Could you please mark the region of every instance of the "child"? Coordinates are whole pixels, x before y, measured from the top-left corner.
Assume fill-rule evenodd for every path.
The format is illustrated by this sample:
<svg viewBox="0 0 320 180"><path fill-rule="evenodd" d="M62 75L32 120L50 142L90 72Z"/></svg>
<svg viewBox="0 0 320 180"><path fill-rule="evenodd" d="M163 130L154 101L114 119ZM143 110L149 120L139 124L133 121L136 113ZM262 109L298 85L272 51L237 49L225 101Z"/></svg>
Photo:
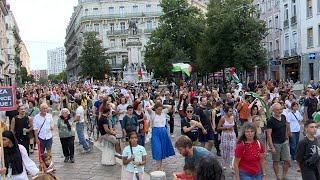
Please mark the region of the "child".
<svg viewBox="0 0 320 180"><path fill-rule="evenodd" d="M41 160L39 168L40 172L47 173L52 173L56 170L53 167L54 165L52 161L52 157L49 153L45 153L41 156Z"/></svg>
<svg viewBox="0 0 320 180"><path fill-rule="evenodd" d="M146 163L146 158L147 154L145 149L144 147L137 144L138 142L138 135L136 131L134 131L128 134L128 136L130 145L125 147L122 154L123 164L123 165L127 165L126 170L127 174L127 178L128 180L132 180L136 172L138 173L139 179L140 180L142 180L143 177L142 177L144 170L144 166Z"/></svg>
<svg viewBox="0 0 320 180"><path fill-rule="evenodd" d="M185 164L184 167L184 173L178 173L174 174L174 178L175 180L179 179L186 180L194 180L194 178L195 166L191 163L187 163L189 164Z"/></svg>

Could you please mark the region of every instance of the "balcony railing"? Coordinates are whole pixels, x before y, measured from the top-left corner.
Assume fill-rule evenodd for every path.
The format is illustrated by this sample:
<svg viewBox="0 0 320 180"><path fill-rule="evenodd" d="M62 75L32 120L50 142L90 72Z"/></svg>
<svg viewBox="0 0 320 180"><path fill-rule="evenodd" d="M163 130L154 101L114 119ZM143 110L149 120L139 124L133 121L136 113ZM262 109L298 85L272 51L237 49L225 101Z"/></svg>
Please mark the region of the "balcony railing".
<svg viewBox="0 0 320 180"><path fill-rule="evenodd" d="M115 30L111 31L107 31L107 36L122 35L128 35L129 33L129 31L127 30ZM137 33L142 33L142 31L143 30L139 29L138 28Z"/></svg>
<svg viewBox="0 0 320 180"><path fill-rule="evenodd" d="M292 16L294 17L291 17L291 25L293 25L297 23L296 19L297 21L297 17L296 16Z"/></svg>
<svg viewBox="0 0 320 180"><path fill-rule="evenodd" d="M274 51L274 56L276 59L280 57L280 51L281 50L277 49L275 50Z"/></svg>
<svg viewBox="0 0 320 180"><path fill-rule="evenodd" d="M113 69L121 69L122 68L122 64L110 64L110 67Z"/></svg>
<svg viewBox="0 0 320 180"><path fill-rule="evenodd" d="M291 56L296 56L297 54L297 48L293 48L292 50L291 48Z"/></svg>
<svg viewBox="0 0 320 180"><path fill-rule="evenodd" d="M284 53L284 57L289 57L290 55L289 54L289 50L285 50Z"/></svg>
<svg viewBox="0 0 320 180"><path fill-rule="evenodd" d="M119 14L121 13L115 14L111 14L93 15L89 15L81 17L81 22L84 21L98 20L107 19L112 19L116 18L120 19L127 18L144 17L151 17L160 16L164 13L162 12L155 12L145 13L142 12L138 13L131 13Z"/></svg>
<svg viewBox="0 0 320 180"><path fill-rule="evenodd" d="M289 20L287 19L288 20L284 20L284 26L285 28L289 26Z"/></svg>

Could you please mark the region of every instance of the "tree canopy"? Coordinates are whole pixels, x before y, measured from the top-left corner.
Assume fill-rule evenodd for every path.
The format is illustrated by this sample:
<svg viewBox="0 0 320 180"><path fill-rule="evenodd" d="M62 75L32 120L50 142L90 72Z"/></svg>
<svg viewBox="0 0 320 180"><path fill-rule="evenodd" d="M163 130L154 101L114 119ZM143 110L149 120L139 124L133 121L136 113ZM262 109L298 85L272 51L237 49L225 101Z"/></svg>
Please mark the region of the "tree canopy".
<svg viewBox="0 0 320 180"><path fill-rule="evenodd" d="M88 32L84 33L84 47L81 52L80 60L81 74L85 77L94 77L95 79L102 80L105 78L105 74L110 74L110 66L108 61L108 57L105 50L102 45L102 41L96 37L96 33L94 32Z"/></svg>
<svg viewBox="0 0 320 180"><path fill-rule="evenodd" d="M56 84L61 82L62 81L63 83L67 83L67 74L65 70L63 71L57 75L53 74L48 75L48 80L49 80L54 83L56 83Z"/></svg>
<svg viewBox="0 0 320 180"><path fill-rule="evenodd" d="M28 75L27 70L25 67L21 67L20 69L20 73L16 75L20 77L18 79L22 78L21 79L22 83L23 84L27 82L33 83L34 82L34 78L32 74Z"/></svg>

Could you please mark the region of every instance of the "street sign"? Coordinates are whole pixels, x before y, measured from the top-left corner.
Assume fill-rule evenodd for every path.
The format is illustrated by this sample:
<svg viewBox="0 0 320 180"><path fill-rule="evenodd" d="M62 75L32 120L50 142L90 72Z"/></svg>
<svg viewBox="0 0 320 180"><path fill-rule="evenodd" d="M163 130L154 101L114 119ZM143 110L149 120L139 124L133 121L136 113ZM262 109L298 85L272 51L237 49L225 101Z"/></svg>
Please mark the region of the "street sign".
<svg viewBox="0 0 320 180"><path fill-rule="evenodd" d="M309 53L308 56L309 59L316 59L316 53Z"/></svg>
<svg viewBox="0 0 320 180"><path fill-rule="evenodd" d="M0 111L7 111L16 110L16 87L14 86L0 86Z"/></svg>

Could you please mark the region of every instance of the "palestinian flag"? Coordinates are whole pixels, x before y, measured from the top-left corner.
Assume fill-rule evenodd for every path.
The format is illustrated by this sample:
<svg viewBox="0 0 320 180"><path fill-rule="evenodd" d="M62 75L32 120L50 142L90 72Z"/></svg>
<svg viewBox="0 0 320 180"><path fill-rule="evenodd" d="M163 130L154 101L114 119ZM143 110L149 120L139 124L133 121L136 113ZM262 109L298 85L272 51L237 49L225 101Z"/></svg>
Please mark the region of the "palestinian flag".
<svg viewBox="0 0 320 180"><path fill-rule="evenodd" d="M173 68L170 70L173 72L177 72L181 71L183 72L188 76L190 76L190 74L192 71L192 66L188 64L184 63L176 63L171 65L173 65Z"/></svg>
<svg viewBox="0 0 320 180"><path fill-rule="evenodd" d="M270 112L267 104L257 93L251 92L247 92L244 94L252 96L255 98L259 99L259 100L263 105L266 112L267 119L269 119L271 117L271 113Z"/></svg>
<svg viewBox="0 0 320 180"><path fill-rule="evenodd" d="M140 68L138 72L138 75L139 81L143 80L142 75L142 69Z"/></svg>
<svg viewBox="0 0 320 180"><path fill-rule="evenodd" d="M231 78L236 84L240 83L240 81L236 73L235 74L235 70L233 67L231 73Z"/></svg>

